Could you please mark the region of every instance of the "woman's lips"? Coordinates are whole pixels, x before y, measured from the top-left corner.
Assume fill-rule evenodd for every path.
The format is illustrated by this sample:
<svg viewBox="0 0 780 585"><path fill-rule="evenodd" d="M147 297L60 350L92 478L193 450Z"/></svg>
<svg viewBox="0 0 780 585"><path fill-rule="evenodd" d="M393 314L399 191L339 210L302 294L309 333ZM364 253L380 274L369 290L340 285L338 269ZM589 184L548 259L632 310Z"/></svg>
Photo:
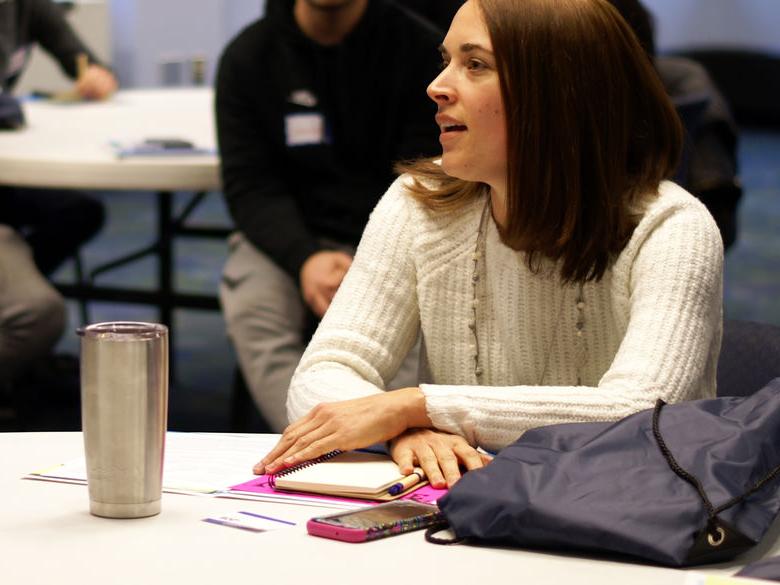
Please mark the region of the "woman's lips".
<svg viewBox="0 0 780 585"><path fill-rule="evenodd" d="M442 145L449 144L455 141L463 135L467 130L466 126L456 125L457 126L446 127L442 127L440 133L439 140Z"/></svg>

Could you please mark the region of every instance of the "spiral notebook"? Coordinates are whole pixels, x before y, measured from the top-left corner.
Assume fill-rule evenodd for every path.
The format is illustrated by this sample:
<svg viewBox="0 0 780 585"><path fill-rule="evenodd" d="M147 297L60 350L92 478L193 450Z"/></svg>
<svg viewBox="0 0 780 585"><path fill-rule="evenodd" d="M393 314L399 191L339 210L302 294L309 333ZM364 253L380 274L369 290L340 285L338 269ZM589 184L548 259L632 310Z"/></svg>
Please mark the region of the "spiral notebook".
<svg viewBox="0 0 780 585"><path fill-rule="evenodd" d="M334 451L314 460L306 462L281 471L273 475L273 486L276 490L305 492L355 498L385 501L398 498L428 483L421 469L417 468L411 476L401 474L396 463L388 455L358 451L342 452Z"/></svg>

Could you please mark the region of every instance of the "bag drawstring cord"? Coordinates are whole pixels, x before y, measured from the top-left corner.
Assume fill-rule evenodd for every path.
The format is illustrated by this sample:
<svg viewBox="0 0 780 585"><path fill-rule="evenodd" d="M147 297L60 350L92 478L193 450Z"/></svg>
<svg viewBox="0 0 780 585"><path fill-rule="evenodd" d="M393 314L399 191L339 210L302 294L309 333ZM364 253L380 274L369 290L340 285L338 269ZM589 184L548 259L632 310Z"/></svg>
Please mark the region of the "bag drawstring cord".
<svg viewBox="0 0 780 585"><path fill-rule="evenodd" d="M731 499L716 508L709 499L700 481L694 476L681 467L672 454L660 433L659 420L661 410L666 404L660 397L656 402L652 419L653 434L658 445L669 466L675 474L695 488L703 502L707 512L707 531L709 535L720 534L717 519L717 515L739 503L760 489L780 475L780 464L742 494Z"/></svg>

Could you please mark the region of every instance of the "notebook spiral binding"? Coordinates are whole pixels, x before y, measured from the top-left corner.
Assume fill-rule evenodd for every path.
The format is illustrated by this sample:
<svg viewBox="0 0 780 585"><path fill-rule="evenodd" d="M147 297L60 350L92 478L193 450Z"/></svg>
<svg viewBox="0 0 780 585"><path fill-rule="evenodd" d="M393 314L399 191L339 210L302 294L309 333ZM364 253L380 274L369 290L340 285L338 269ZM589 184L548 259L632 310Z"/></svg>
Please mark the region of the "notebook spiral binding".
<svg viewBox="0 0 780 585"><path fill-rule="evenodd" d="M269 476L269 486L274 489L276 488L275 481L276 478L288 475L304 468L324 462L342 453L342 450L336 449L314 459L308 460L297 464L279 471Z"/></svg>

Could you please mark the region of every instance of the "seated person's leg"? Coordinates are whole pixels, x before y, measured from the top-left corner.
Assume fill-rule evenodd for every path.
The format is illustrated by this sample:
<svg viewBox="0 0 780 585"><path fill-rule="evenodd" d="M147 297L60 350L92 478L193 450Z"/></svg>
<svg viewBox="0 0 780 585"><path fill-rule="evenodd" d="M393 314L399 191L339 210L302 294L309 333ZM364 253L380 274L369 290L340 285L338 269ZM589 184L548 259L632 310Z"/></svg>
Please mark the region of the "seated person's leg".
<svg viewBox="0 0 780 585"><path fill-rule="evenodd" d="M7 221L24 235L32 249L36 264L43 273L48 275L58 268L62 262L76 253L81 245L93 237L103 225L105 214L102 202L85 194L75 191L14 188L7 206L12 212L14 219Z"/></svg>
<svg viewBox="0 0 780 585"><path fill-rule="evenodd" d="M231 249L220 286L220 298L230 338L236 350L243 375L255 403L273 431L280 432L287 426L286 405L287 392L291 378L304 350L303 332L305 321L305 311L299 290L291 277L238 234L231 236Z"/></svg>
<svg viewBox="0 0 780 585"><path fill-rule="evenodd" d="M65 320L65 307L63 299L40 273L34 264L30 248L16 231L5 225L0 225L0 383L7 384L22 373L34 360L46 354L58 340L64 328Z"/></svg>

